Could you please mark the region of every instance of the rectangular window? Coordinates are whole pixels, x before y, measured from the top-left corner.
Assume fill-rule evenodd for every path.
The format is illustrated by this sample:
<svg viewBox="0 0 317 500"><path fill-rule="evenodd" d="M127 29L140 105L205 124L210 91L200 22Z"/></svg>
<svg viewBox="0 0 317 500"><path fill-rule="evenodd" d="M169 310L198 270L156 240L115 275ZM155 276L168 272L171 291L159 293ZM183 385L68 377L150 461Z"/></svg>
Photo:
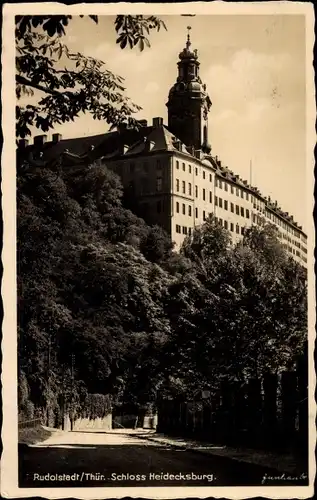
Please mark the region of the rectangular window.
<svg viewBox="0 0 317 500"><path fill-rule="evenodd" d="M218 182L220 190L221 188L222 190L222 182L219 178Z"/></svg>
<svg viewBox="0 0 317 500"><path fill-rule="evenodd" d="M215 196L215 206L218 206L218 198L219 197Z"/></svg>
<svg viewBox="0 0 317 500"><path fill-rule="evenodd" d="M183 234L187 235L187 227L183 226L182 230L183 228Z"/></svg>
<svg viewBox="0 0 317 500"><path fill-rule="evenodd" d="M222 198L219 197L219 207L222 208L223 207L222 200L223 202Z"/></svg>
<svg viewBox="0 0 317 500"><path fill-rule="evenodd" d="M192 234L192 230L190 226L188 229L188 235L190 236Z"/></svg>
<svg viewBox="0 0 317 500"><path fill-rule="evenodd" d="M223 221L220 217L219 219L219 223L222 227L223 223Z"/></svg>
<svg viewBox="0 0 317 500"><path fill-rule="evenodd" d="M206 218L206 214L204 210L203 212L203 219L205 222Z"/></svg>
<svg viewBox="0 0 317 500"><path fill-rule="evenodd" d="M243 190L241 188L240 193L240 195L242 199L244 198L243 194Z"/></svg>
<svg viewBox="0 0 317 500"><path fill-rule="evenodd" d="M224 200L224 209L227 210L228 210L228 201L226 200Z"/></svg>
<svg viewBox="0 0 317 500"><path fill-rule="evenodd" d="M176 164L176 169L179 169L179 162L177 159Z"/></svg>
<svg viewBox="0 0 317 500"><path fill-rule="evenodd" d="M230 223L230 231L233 232L234 230L234 224L232 223Z"/></svg>
<svg viewBox="0 0 317 500"><path fill-rule="evenodd" d="M179 179L176 179L176 191L179 192Z"/></svg>
<svg viewBox="0 0 317 500"><path fill-rule="evenodd" d="M210 190L209 195L209 202L212 203L212 193Z"/></svg>
<svg viewBox="0 0 317 500"><path fill-rule="evenodd" d="M234 188L231 184L231 193L234 194Z"/></svg>
<svg viewBox="0 0 317 500"><path fill-rule="evenodd" d="M239 196L239 188L236 188L236 196Z"/></svg>
<svg viewBox="0 0 317 500"><path fill-rule="evenodd" d="M235 204L231 203L230 202L231 212L234 213L234 205Z"/></svg>
<svg viewBox="0 0 317 500"><path fill-rule="evenodd" d="M225 181L224 186L225 191L228 191L228 185Z"/></svg>
<svg viewBox="0 0 317 500"><path fill-rule="evenodd" d="M176 202L176 213L179 213L179 202Z"/></svg>
<svg viewBox="0 0 317 500"><path fill-rule="evenodd" d="M198 169L196 166L195 170L195 174L197 177L198 173Z"/></svg>
<svg viewBox="0 0 317 500"><path fill-rule="evenodd" d="M243 227L241 227L241 234L244 235L245 233L245 228Z"/></svg>
<svg viewBox="0 0 317 500"><path fill-rule="evenodd" d="M156 180L156 191L162 191L162 178L160 177L159 176Z"/></svg>
<svg viewBox="0 0 317 500"><path fill-rule="evenodd" d="M195 217L198 218L198 208L195 208Z"/></svg>
<svg viewBox="0 0 317 500"><path fill-rule="evenodd" d="M249 194L250 193L246 192L246 199L248 202L249 198Z"/></svg>
<svg viewBox="0 0 317 500"><path fill-rule="evenodd" d="M185 181L182 181L182 192L184 195L186 191L185 188Z"/></svg>
<svg viewBox="0 0 317 500"><path fill-rule="evenodd" d="M212 174L209 174L209 181L212 182Z"/></svg>
<svg viewBox="0 0 317 500"><path fill-rule="evenodd" d="M253 216L253 223L256 223L256 217L254 213Z"/></svg>
<svg viewBox="0 0 317 500"><path fill-rule="evenodd" d="M205 179L205 171L203 169L203 179Z"/></svg>
<svg viewBox="0 0 317 500"><path fill-rule="evenodd" d="M246 218L248 218L249 220L250 216L249 209L246 209Z"/></svg>
<svg viewBox="0 0 317 500"><path fill-rule="evenodd" d="M188 207L188 215L191 216L192 214L192 208L190 204Z"/></svg>
<svg viewBox="0 0 317 500"><path fill-rule="evenodd" d="M239 226L240 225L236 224L236 233L239 234Z"/></svg>
<svg viewBox="0 0 317 500"><path fill-rule="evenodd" d="M185 170L185 163L182 163L182 168L184 172Z"/></svg>
<svg viewBox="0 0 317 500"><path fill-rule="evenodd" d="M161 213L161 207L162 209L161 205L161 201L157 201L157 212L160 213Z"/></svg>
<svg viewBox="0 0 317 500"><path fill-rule="evenodd" d="M182 204L182 212L184 216L186 213L186 209L185 204Z"/></svg>
<svg viewBox="0 0 317 500"><path fill-rule="evenodd" d="M177 233L181 233L181 226L177 224L176 225L176 231Z"/></svg>
<svg viewBox="0 0 317 500"><path fill-rule="evenodd" d="M239 215L239 207L240 206L236 205L236 214Z"/></svg>
<svg viewBox="0 0 317 500"><path fill-rule="evenodd" d="M195 186L195 197L198 198L198 186Z"/></svg>
<svg viewBox="0 0 317 500"><path fill-rule="evenodd" d="M203 189L203 199L205 202L205 189Z"/></svg>
<svg viewBox="0 0 317 500"><path fill-rule="evenodd" d="M190 183L188 183L188 193L190 197L192 194L192 184Z"/></svg>
<svg viewBox="0 0 317 500"><path fill-rule="evenodd" d="M192 169L191 165L188 166L189 170L190 175L191 173L191 169Z"/></svg>
<svg viewBox="0 0 317 500"><path fill-rule="evenodd" d="M244 208L242 207L240 208L241 216L244 217Z"/></svg>
<svg viewBox="0 0 317 500"><path fill-rule="evenodd" d="M224 222L224 228L227 229L228 229L228 223L226 219Z"/></svg>

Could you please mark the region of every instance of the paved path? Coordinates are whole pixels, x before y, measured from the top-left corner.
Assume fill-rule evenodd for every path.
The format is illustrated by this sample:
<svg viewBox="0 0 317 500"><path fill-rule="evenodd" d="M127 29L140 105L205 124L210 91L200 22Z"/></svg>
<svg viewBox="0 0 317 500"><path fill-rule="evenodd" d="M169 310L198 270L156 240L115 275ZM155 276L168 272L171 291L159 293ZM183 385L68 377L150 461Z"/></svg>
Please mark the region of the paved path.
<svg viewBox="0 0 317 500"><path fill-rule="evenodd" d="M294 478L276 478L279 474L276 470L232 460L226 457L199 454L184 448L177 449L165 443L160 443L133 435L133 431L116 431L107 432L101 431L78 431L68 432L56 431L45 441L36 445L19 447L19 469L20 487L48 487L135 486L235 486L259 485L264 481L281 486L294 484ZM306 484L305 480L301 480L298 484Z"/></svg>

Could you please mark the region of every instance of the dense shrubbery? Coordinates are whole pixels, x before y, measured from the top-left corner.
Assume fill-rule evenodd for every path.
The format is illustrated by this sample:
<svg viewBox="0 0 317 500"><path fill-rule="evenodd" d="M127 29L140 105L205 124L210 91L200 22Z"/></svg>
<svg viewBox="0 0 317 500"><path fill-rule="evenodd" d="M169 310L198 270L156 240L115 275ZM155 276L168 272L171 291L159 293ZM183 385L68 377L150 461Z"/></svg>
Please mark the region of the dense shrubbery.
<svg viewBox="0 0 317 500"><path fill-rule="evenodd" d="M236 246L231 245L229 234L211 218L185 242L180 255L172 252L169 239L160 228L147 226L144 221L122 206L122 188L119 178L105 168L92 166L74 174L63 172L61 176L49 169L24 168L18 174L18 249L19 323L20 412L29 416L39 409L54 411L63 403L72 401L79 413L89 394L111 395L113 403L132 403L142 406L153 403L159 390L190 395L199 388L215 385L223 376L238 378L288 366L303 349L306 337L306 284L304 270L285 255L272 228L252 228L246 233L243 243Z"/></svg>

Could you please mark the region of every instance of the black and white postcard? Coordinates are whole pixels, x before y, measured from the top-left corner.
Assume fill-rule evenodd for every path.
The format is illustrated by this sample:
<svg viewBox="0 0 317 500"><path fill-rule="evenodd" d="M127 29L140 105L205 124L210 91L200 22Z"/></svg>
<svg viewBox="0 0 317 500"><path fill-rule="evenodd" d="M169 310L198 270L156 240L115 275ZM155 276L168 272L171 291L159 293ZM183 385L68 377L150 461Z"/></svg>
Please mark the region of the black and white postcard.
<svg viewBox="0 0 317 500"><path fill-rule="evenodd" d="M124 3L63 5L58 3L5 4L3 8L2 91L4 149L2 153L2 189L4 229L2 298L4 309L2 352L3 407L1 493L4 498L159 498L213 497L238 498L311 498L315 475L315 416L313 350L315 335L315 303L313 195L316 103L313 71L314 13L312 3L282 2L225 2L152 4Z"/></svg>

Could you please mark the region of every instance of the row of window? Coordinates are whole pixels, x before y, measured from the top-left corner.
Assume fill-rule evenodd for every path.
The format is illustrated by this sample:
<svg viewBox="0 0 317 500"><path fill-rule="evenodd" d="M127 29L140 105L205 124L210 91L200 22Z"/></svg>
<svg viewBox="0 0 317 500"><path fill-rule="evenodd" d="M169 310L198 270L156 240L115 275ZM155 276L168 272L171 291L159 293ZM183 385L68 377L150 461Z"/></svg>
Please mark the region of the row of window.
<svg viewBox="0 0 317 500"><path fill-rule="evenodd" d="M202 173L203 175L203 179L206 179L208 174L207 174L205 170L204 169ZM192 167L189 163L188 167L188 171L190 175L192 172ZM180 164L178 160L176 160L176 169L178 169L179 171L180 165ZM182 169L185 173L186 169L186 166L184 162L182 162ZM209 173L209 182L212 182L212 175L213 174ZM198 176L198 167L195 167L195 175Z"/></svg>
<svg viewBox="0 0 317 500"><path fill-rule="evenodd" d="M135 173L136 167L136 166L135 162L131 162L129 165L129 170L131 174ZM161 159L157 159L156 162L156 166L157 170L162 170L163 164ZM147 162L143 162L142 167L143 171L147 173L149 172L149 163ZM140 164L136 165L139 167L142 165Z"/></svg>
<svg viewBox="0 0 317 500"><path fill-rule="evenodd" d="M181 234L187 235L191 235L192 231L192 228L190 227L183 226L176 224L176 233Z"/></svg>
<svg viewBox="0 0 317 500"><path fill-rule="evenodd" d="M186 182L182 180L182 194L187 194L188 194L188 196L192 196L192 185L189 181L188 184L187 189L187 193L186 192ZM176 178L176 192L180 192L180 180ZM202 197L203 201L206 201L206 190L204 187L202 190ZM198 187L199 186L195 185L195 197L198 198ZM213 192L209 191L209 202L212 203L212 193Z"/></svg>
<svg viewBox="0 0 317 500"><path fill-rule="evenodd" d="M249 200L249 195L250 197L252 203L253 203L255 199L254 197L247 192L245 192L242 188L234 187L233 185L226 182L221 179L216 179L216 187L218 187L221 189L223 189L228 192L230 187L231 194L237 193L236 194L236 196L240 196L243 200L245 198L248 202Z"/></svg>
<svg viewBox="0 0 317 500"><path fill-rule="evenodd" d="M249 209L245 209L244 207L240 207L239 205L234 205L231 201L230 203L230 210L232 213L236 213L236 215L248 218L249 219L250 217L250 213ZM215 196L215 206L219 206L219 208L224 208L225 210L229 210L229 204L228 200L223 200L222 198Z"/></svg>

